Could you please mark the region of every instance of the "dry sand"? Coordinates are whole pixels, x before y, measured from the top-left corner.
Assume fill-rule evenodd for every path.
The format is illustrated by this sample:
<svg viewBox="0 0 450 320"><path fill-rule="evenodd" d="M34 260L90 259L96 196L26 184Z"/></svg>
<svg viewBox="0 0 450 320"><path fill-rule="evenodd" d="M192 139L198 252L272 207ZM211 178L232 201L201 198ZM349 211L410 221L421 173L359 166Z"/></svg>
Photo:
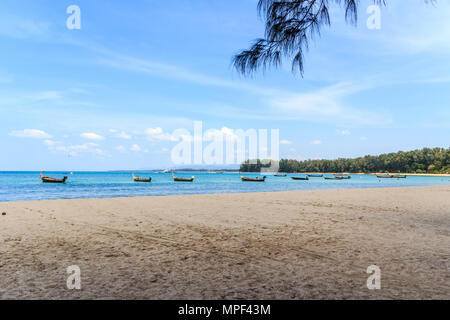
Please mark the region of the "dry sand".
<svg viewBox="0 0 450 320"><path fill-rule="evenodd" d="M26 298L63 299L268 299L399 299L419 298L424 299L450 299L450 186L391 189L371 189L211 195L44 201L0 203L0 211L7 211L7 216L0 216L0 299ZM77 264L81 270L82 289L78 291L66 289L66 267ZM367 267L375 264L381 268L381 290L371 291L367 289Z"/></svg>

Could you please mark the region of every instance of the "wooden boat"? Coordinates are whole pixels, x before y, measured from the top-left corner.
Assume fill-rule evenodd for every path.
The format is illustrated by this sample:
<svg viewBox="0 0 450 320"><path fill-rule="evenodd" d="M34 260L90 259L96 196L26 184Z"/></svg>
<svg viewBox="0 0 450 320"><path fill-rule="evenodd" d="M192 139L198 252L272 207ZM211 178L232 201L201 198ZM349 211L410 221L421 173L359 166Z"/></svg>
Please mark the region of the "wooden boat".
<svg viewBox="0 0 450 320"><path fill-rule="evenodd" d="M394 178L394 176L389 174L390 175L376 175L377 178L381 178L388 179Z"/></svg>
<svg viewBox="0 0 450 320"><path fill-rule="evenodd" d="M136 182L151 182L152 180L152 178L151 177L147 178L141 178L137 176L134 176L134 174L132 174L133 180Z"/></svg>
<svg viewBox="0 0 450 320"><path fill-rule="evenodd" d="M42 175L42 172L40 172L40 179L41 179L43 183L65 183L68 177L66 176L65 175L62 179L58 179L49 177Z"/></svg>
<svg viewBox="0 0 450 320"><path fill-rule="evenodd" d="M351 179L351 176L337 175L335 175L335 178L338 180L347 180Z"/></svg>
<svg viewBox="0 0 450 320"><path fill-rule="evenodd" d="M291 177L291 179L296 180L301 180L306 181L304 180L309 180L309 177L308 176L304 177L300 177L296 176L298 177Z"/></svg>
<svg viewBox="0 0 450 320"><path fill-rule="evenodd" d="M405 175L394 175L393 178L401 179L405 179L408 177Z"/></svg>
<svg viewBox="0 0 450 320"><path fill-rule="evenodd" d="M288 175L286 174L276 174L273 176L278 177L285 177Z"/></svg>
<svg viewBox="0 0 450 320"><path fill-rule="evenodd" d="M332 177L324 177L325 180L347 180L351 179L351 176L344 176L336 175Z"/></svg>
<svg viewBox="0 0 450 320"><path fill-rule="evenodd" d="M311 178L321 178L325 175L321 174L308 174L307 176Z"/></svg>
<svg viewBox="0 0 450 320"><path fill-rule="evenodd" d="M172 176L175 182L193 182L195 177L193 176L190 178L186 178L176 177L172 172Z"/></svg>
<svg viewBox="0 0 450 320"><path fill-rule="evenodd" d="M240 173L240 177L243 182L264 182L266 178L266 176L264 176L260 178L259 177L251 178L243 176Z"/></svg>

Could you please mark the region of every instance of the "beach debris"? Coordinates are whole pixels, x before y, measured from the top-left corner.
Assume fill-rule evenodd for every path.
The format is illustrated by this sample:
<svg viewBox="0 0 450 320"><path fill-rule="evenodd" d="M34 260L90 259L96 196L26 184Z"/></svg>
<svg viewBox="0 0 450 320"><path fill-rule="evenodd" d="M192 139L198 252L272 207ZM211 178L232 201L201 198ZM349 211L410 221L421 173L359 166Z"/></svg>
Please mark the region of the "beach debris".
<svg viewBox="0 0 450 320"><path fill-rule="evenodd" d="M2 212L2 215L5 216L6 214L6 212Z"/></svg>

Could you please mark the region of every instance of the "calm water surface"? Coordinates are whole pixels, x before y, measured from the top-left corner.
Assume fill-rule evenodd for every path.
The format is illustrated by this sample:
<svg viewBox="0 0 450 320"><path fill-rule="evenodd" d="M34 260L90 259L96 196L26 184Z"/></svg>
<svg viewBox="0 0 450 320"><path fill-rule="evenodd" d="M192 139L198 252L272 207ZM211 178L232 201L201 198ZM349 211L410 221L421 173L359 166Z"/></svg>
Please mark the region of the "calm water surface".
<svg viewBox="0 0 450 320"><path fill-rule="evenodd" d="M336 181L319 178L312 178L308 181L295 181L289 177L276 177L269 175L264 183L242 182L237 173L188 173L178 172L176 176L185 177L196 176L193 183L174 182L170 173L138 173L143 177L151 176L153 179L151 183L135 183L131 177L131 173L117 172L49 172L44 174L57 178L61 178L65 175L69 176L67 184L43 184L39 178L39 172L0 172L0 202L30 200L53 199L92 198L171 195L219 193L262 192L296 190L312 190L387 187L450 185L449 177L432 177L410 176L406 179L379 179L372 175L354 175L351 180ZM255 174L246 174L246 176L260 176Z"/></svg>

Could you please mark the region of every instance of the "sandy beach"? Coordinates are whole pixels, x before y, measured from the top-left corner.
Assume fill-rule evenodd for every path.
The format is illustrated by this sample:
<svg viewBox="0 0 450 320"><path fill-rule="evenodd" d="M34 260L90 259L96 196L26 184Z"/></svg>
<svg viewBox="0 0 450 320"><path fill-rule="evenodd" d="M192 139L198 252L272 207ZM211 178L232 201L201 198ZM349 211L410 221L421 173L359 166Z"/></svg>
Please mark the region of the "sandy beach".
<svg viewBox="0 0 450 320"><path fill-rule="evenodd" d="M450 186L388 189L363 189L208 195L100 199L37 201L0 203L0 211L8 213L0 218L0 299L295 299L450 299ZM80 266L82 290L68 290L66 286L66 267ZM368 290L366 270L372 264L381 268L381 290Z"/></svg>

